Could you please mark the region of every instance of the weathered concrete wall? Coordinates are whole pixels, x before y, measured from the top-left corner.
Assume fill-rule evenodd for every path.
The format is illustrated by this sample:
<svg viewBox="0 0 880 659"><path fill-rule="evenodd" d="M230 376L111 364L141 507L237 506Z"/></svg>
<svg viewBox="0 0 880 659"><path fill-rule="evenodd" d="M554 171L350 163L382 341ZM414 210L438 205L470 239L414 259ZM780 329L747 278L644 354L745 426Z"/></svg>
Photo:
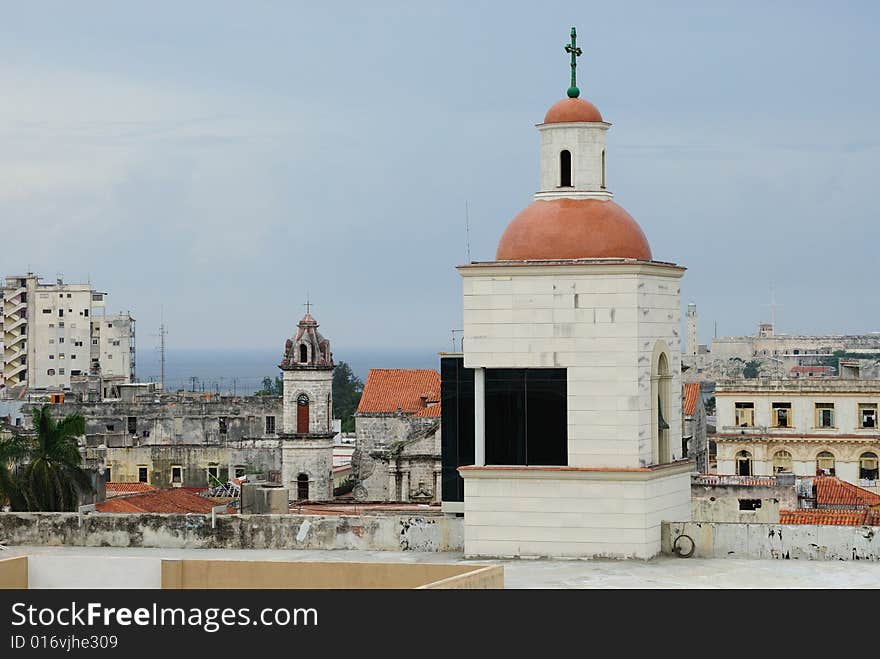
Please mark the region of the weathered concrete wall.
<svg viewBox="0 0 880 659"><path fill-rule="evenodd" d="M376 413L356 415L356 450L353 456L353 475L357 483L354 492L359 500L413 501L439 500L440 473L442 468L441 455L441 436L438 418L417 417L403 413Z"/></svg>
<svg viewBox="0 0 880 659"><path fill-rule="evenodd" d="M51 545L182 548L272 549L348 549L406 551L461 551L463 546L463 522L461 518L438 515L316 516L308 515L217 515L216 528L211 528L211 517L198 515L146 514L141 515L56 513L0 513L0 536L10 545Z"/></svg>
<svg viewBox="0 0 880 659"><path fill-rule="evenodd" d="M687 554L693 545L693 556L703 558L797 559L806 560L859 560L880 561L880 527L866 527L819 525L786 525L762 523L746 524L703 522L664 522L662 526L662 553L674 555L673 545L678 538L678 547Z"/></svg>
<svg viewBox="0 0 880 659"><path fill-rule="evenodd" d="M171 488L172 466L182 467L182 485L186 487L198 487L215 486L217 482L208 480L207 471L209 467L217 467L219 480L225 482L228 476L232 476L236 467L243 467L246 473L263 473L268 478L281 473L281 440L242 440L226 446L184 445L153 445L125 448L106 448L106 464L111 470L111 478L116 482L138 482L138 468L147 466L148 482L159 488Z"/></svg>
<svg viewBox="0 0 880 659"><path fill-rule="evenodd" d="M66 401L53 407L56 417L77 413L86 417L86 434L91 443L104 443L109 446L123 446L172 443L221 445L244 438L272 437L275 433L266 434L266 417L274 417L277 432L281 429L282 401L280 396L261 396L215 397L208 399L186 395L164 395L157 399L151 396L139 396L134 403L117 400L97 402Z"/></svg>
<svg viewBox="0 0 880 659"><path fill-rule="evenodd" d="M710 522L758 523L779 523L780 504L778 499L758 496L744 496L743 499L760 499L760 507L756 510L741 510L738 497L691 497L691 520Z"/></svg>

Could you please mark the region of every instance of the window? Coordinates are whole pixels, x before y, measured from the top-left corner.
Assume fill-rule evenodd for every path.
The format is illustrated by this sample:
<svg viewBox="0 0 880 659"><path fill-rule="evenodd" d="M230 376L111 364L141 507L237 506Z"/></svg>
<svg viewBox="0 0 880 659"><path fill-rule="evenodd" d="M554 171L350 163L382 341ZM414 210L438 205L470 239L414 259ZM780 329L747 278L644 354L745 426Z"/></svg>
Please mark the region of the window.
<svg viewBox="0 0 880 659"><path fill-rule="evenodd" d="M45 314L51 314L51 309L42 309L42 313Z"/></svg>
<svg viewBox="0 0 880 659"><path fill-rule="evenodd" d="M303 501L309 499L309 479L308 474L300 473L297 478L297 499Z"/></svg>
<svg viewBox="0 0 880 659"><path fill-rule="evenodd" d="M71 372L71 376L79 376L83 373L80 372L82 371L77 369L72 369Z"/></svg>
<svg viewBox="0 0 880 659"><path fill-rule="evenodd" d="M815 422L817 428L834 428L834 403L815 403Z"/></svg>
<svg viewBox="0 0 880 659"><path fill-rule="evenodd" d="M275 416L265 416L265 434L275 434Z"/></svg>
<svg viewBox="0 0 880 659"><path fill-rule="evenodd" d="M308 360L308 353L306 344L300 344L300 363L306 363Z"/></svg>
<svg viewBox="0 0 880 659"><path fill-rule="evenodd" d="M301 434L309 432L310 411L310 398L304 393L300 393L296 400L297 404L297 409L296 432Z"/></svg>
<svg viewBox="0 0 880 659"><path fill-rule="evenodd" d="M817 466L817 475L826 475L835 476L835 459L832 453L825 451L818 453L816 462Z"/></svg>
<svg viewBox="0 0 880 659"><path fill-rule="evenodd" d="M172 466L171 473L171 482L173 486L178 486L182 485L182 467L178 466Z"/></svg>
<svg viewBox="0 0 880 659"><path fill-rule="evenodd" d="M781 403L772 403L772 423L773 427L782 428L791 428L791 403Z"/></svg>
<svg viewBox="0 0 880 659"><path fill-rule="evenodd" d="M112 482L111 472L111 468L109 466L105 468L105 482Z"/></svg>
<svg viewBox="0 0 880 659"><path fill-rule="evenodd" d="M148 430L143 430L142 433L142 437L147 438L150 436L150 431Z"/></svg>
<svg viewBox="0 0 880 659"><path fill-rule="evenodd" d="M107 323L107 327L110 328L114 327L113 326L113 324L111 323Z"/></svg>
<svg viewBox="0 0 880 659"><path fill-rule="evenodd" d="M115 430L115 424L106 424L106 430L111 432Z"/></svg>
<svg viewBox="0 0 880 659"><path fill-rule="evenodd" d="M55 339L54 338L50 338L49 340L49 344L53 344L55 343Z"/></svg>
<svg viewBox="0 0 880 659"><path fill-rule="evenodd" d="M606 189L606 156L604 148L601 154L601 189Z"/></svg>
<svg viewBox="0 0 880 659"><path fill-rule="evenodd" d="M52 376L56 375L55 374L55 369L50 369L47 369L47 375ZM50 357L51 359L51 356Z"/></svg>
<svg viewBox="0 0 880 659"><path fill-rule="evenodd" d="M83 312L84 317L88 317L89 315L89 310L87 309L86 308Z"/></svg>
<svg viewBox="0 0 880 659"><path fill-rule="evenodd" d="M64 322L59 322L58 325L59 328L64 328L65 326Z"/></svg>
<svg viewBox="0 0 880 659"><path fill-rule="evenodd" d="M571 162L571 153L567 150L560 151L560 187L572 187Z"/></svg>
<svg viewBox="0 0 880 659"><path fill-rule="evenodd" d="M877 404L859 404L859 412L860 428L877 428Z"/></svg>
<svg viewBox="0 0 880 659"><path fill-rule="evenodd" d="M55 356L51 354L50 353L49 358L50 360L54 360Z"/></svg>
<svg viewBox="0 0 880 659"><path fill-rule="evenodd" d="M782 473L792 473L792 456L788 451L780 450L775 453L773 457L773 474Z"/></svg>
<svg viewBox="0 0 880 659"><path fill-rule="evenodd" d="M245 474L246 470L244 466L235 466L234 471L234 477L237 478L241 478L245 476Z"/></svg>
<svg viewBox="0 0 880 659"><path fill-rule="evenodd" d="M98 345L98 339L92 339L92 345Z"/></svg>
<svg viewBox="0 0 880 659"><path fill-rule="evenodd" d="M761 509L762 503L760 499L739 499L738 502L740 511L755 511Z"/></svg>
<svg viewBox="0 0 880 659"><path fill-rule="evenodd" d="M227 434L227 418L224 416L218 418L219 434Z"/></svg>
<svg viewBox="0 0 880 659"><path fill-rule="evenodd" d="M64 343L64 337L60 337L58 341L60 343Z"/></svg>
<svg viewBox="0 0 880 659"><path fill-rule="evenodd" d="M137 435L137 417L133 416L129 416L127 419L127 430L130 435Z"/></svg>
<svg viewBox="0 0 880 659"><path fill-rule="evenodd" d="M62 309L58 309L58 315L59 317L63 317L64 315L64 310Z"/></svg>
<svg viewBox="0 0 880 659"><path fill-rule="evenodd" d="M754 427L754 403L748 402L735 402L735 425L738 427Z"/></svg>
<svg viewBox="0 0 880 659"><path fill-rule="evenodd" d="M747 451L744 450L737 453L735 462L736 466L736 475L743 476L752 476L752 455Z"/></svg>
<svg viewBox="0 0 880 659"><path fill-rule="evenodd" d="M59 371L59 375L65 375L65 368L60 368Z"/></svg>
<svg viewBox="0 0 880 659"><path fill-rule="evenodd" d="M208 486L213 487L220 484L219 477L219 467L215 464L210 464L207 468L206 472L208 477Z"/></svg>
<svg viewBox="0 0 880 659"><path fill-rule="evenodd" d="M75 354L71 354L70 358L73 359L77 358L76 357L76 355Z"/></svg>
<svg viewBox="0 0 880 659"><path fill-rule="evenodd" d="M878 479L878 474L880 474L878 470L878 458L876 454L872 452L866 452L861 455L859 459L859 466L860 470L859 477L861 479L874 481Z"/></svg>
<svg viewBox="0 0 880 659"><path fill-rule="evenodd" d="M486 464L503 465L567 465L567 382L565 369L487 369L485 373Z"/></svg>
<svg viewBox="0 0 880 659"><path fill-rule="evenodd" d="M148 470L146 466L138 466L138 482L144 483L148 482Z"/></svg>

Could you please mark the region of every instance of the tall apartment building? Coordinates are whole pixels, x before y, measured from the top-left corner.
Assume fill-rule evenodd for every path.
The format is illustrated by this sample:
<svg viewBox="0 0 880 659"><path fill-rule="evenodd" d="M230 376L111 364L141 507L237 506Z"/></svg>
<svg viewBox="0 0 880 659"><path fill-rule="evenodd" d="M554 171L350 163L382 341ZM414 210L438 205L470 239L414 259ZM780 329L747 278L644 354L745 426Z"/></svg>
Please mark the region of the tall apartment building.
<svg viewBox="0 0 880 659"><path fill-rule="evenodd" d="M134 321L128 314L105 316L105 293L94 290L89 284L66 284L60 279L51 284L41 282L38 276L29 273L25 275L6 276L2 293L2 349L0 353L1 389L22 386L32 389L62 390L70 387L72 376L87 375L92 368L99 366L102 374L124 376L126 382L134 379Z"/></svg>

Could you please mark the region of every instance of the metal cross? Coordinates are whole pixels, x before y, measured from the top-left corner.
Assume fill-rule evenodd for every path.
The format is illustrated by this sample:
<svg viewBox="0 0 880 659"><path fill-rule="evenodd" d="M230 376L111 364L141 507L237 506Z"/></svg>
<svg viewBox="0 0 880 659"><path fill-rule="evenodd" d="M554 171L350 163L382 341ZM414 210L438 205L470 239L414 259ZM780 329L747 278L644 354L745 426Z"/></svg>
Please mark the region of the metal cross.
<svg viewBox="0 0 880 659"><path fill-rule="evenodd" d="M307 314L311 313L310 312L310 307L313 306L310 302L308 296L307 298L307 302L302 306L306 306L307 310Z"/></svg>
<svg viewBox="0 0 880 659"><path fill-rule="evenodd" d="M576 28L572 26L570 35L571 39L571 42L565 46L565 51L571 54L571 85L566 94L571 98L577 98L580 92L576 84L576 58L582 55L582 51L576 44Z"/></svg>

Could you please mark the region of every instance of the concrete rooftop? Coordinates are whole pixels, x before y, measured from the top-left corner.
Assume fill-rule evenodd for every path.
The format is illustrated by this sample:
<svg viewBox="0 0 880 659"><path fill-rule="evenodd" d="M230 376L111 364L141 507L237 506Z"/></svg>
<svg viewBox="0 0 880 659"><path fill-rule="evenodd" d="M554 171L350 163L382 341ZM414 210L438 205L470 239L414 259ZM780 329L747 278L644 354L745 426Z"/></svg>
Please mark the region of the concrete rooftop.
<svg viewBox="0 0 880 659"><path fill-rule="evenodd" d="M694 589L771 588L880 588L880 562L717 559L680 558L663 556L647 561L581 560L465 560L461 553L394 552L347 550L250 550L82 547L10 546L0 552L0 559L23 555L102 556L115 557L151 557L173 559L269 560L302 561L410 562L497 563L504 565L506 588L585 588L589 589L614 588L690 588Z"/></svg>

